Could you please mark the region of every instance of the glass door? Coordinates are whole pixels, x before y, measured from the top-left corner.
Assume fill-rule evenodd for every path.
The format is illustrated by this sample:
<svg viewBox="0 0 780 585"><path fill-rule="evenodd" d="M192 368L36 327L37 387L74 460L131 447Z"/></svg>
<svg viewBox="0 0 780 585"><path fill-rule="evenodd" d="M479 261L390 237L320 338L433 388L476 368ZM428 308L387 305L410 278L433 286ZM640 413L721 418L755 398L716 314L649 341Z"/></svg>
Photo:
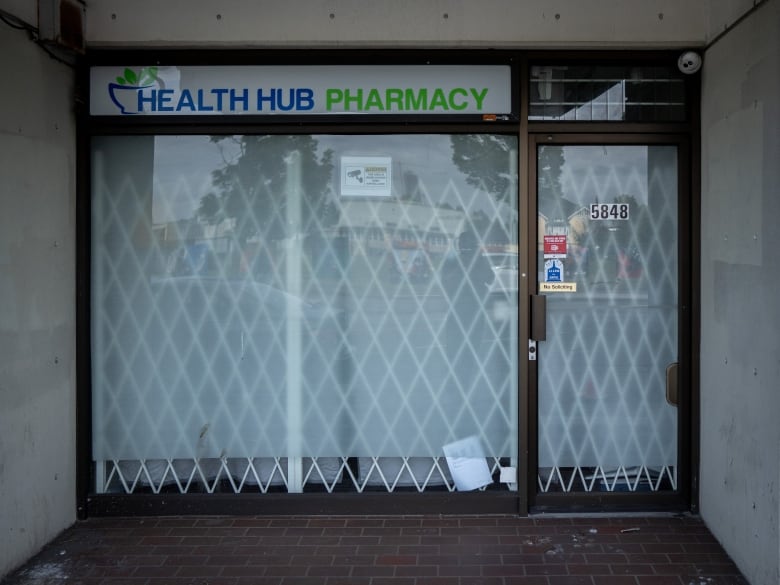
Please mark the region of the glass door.
<svg viewBox="0 0 780 585"><path fill-rule="evenodd" d="M552 495L671 494L680 491L680 412L677 391L681 359L680 204L680 145L672 143L588 143L580 137L563 144L563 137L543 136L537 142L531 180L537 191L536 285L545 319L544 332L537 334L536 449L536 476L530 492L537 503Z"/></svg>

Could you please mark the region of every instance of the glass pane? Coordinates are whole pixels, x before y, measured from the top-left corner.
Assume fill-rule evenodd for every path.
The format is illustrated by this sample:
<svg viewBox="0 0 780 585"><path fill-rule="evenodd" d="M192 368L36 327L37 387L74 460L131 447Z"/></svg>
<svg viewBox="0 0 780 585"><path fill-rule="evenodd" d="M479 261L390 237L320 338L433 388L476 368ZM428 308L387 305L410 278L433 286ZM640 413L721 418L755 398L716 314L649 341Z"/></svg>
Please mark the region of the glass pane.
<svg viewBox="0 0 780 585"><path fill-rule="evenodd" d="M530 120L625 121L674 122L684 121L686 100L683 75L674 67L538 65L531 67L529 115Z"/></svg>
<svg viewBox="0 0 780 585"><path fill-rule="evenodd" d="M517 276L516 137L497 135L261 135L257 136L153 136L96 138L93 144L92 302L94 453L96 461L141 462L114 466L106 474L120 483L130 476L158 485L172 478L184 484L188 476L239 479L287 478L289 458L304 461L301 474L329 481L350 476L358 486L381 477L402 483L420 480L416 458L427 458L422 467L448 479L442 446L475 435L488 459L515 458L517 429Z"/></svg>
<svg viewBox="0 0 780 585"><path fill-rule="evenodd" d="M549 292L547 299L548 339L539 346L539 485L540 491L659 490L675 488L677 410L665 401L665 372L668 365L677 361L677 152L674 146L541 146L538 151L539 261L541 289L545 283L566 283L571 292ZM550 244L556 236L566 241L554 254Z"/></svg>

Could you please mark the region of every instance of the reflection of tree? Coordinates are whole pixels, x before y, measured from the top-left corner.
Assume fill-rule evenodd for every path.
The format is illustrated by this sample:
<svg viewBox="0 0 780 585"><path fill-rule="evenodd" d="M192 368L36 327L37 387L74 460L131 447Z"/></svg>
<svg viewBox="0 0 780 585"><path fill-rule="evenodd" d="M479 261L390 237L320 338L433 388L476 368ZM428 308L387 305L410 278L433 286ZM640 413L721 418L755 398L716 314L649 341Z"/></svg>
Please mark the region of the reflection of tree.
<svg viewBox="0 0 780 585"><path fill-rule="evenodd" d="M515 205L515 177L512 170L514 166L509 158L516 156L516 138L508 136L481 134L451 135L452 159L457 168L465 175L468 184L477 188L486 190L496 201L506 203L513 209ZM484 242L495 244L505 244L511 241L510 233L514 233L515 229L512 225L505 225L500 218L495 217L491 218L482 211L478 210L471 215L472 228Z"/></svg>
<svg viewBox="0 0 780 585"><path fill-rule="evenodd" d="M541 145L538 150L537 171L538 183L539 211L543 213L551 220L565 221L570 213L570 209L573 205L563 198L561 179L562 168L565 162L564 149L559 146L551 146Z"/></svg>
<svg viewBox="0 0 780 585"><path fill-rule="evenodd" d="M640 203L635 197L628 195L622 195L615 198L615 203L627 203L629 207L631 219L628 223L631 229L625 230L627 234L623 241L624 249L635 248L640 249L652 240L652 227L649 214L648 206Z"/></svg>
<svg viewBox="0 0 780 585"><path fill-rule="evenodd" d="M619 204L624 203L629 205L630 220L605 220L591 221L589 236L595 248L596 259L601 262L601 271L596 273L595 278L600 281L609 281L623 277L634 278L642 274L646 260L641 254L653 236L648 207L640 202L633 196L624 194L614 198L614 203Z"/></svg>
<svg viewBox="0 0 780 585"><path fill-rule="evenodd" d="M234 141L239 149L238 157L211 173L215 191L202 197L198 211L200 219L211 224L217 224L227 219L235 221L234 234L244 243L250 238L260 236L267 241L279 240L289 235L289 227L286 223L288 198L286 187L289 183L287 158L294 152L299 153L302 194L301 224L304 230L315 221L322 227L333 224L338 219L333 204L328 201L327 195L333 169L332 151L328 150L318 157L316 139L307 135L263 135L235 137L213 136L212 142Z"/></svg>
<svg viewBox="0 0 780 585"><path fill-rule="evenodd" d="M468 184L476 187L485 189L495 197L497 201L502 201L512 204L509 198L515 196L513 189L514 179L510 171L509 157L516 149L516 141L515 137L489 134L469 134L459 135L451 135L452 159L454 163L465 176Z"/></svg>

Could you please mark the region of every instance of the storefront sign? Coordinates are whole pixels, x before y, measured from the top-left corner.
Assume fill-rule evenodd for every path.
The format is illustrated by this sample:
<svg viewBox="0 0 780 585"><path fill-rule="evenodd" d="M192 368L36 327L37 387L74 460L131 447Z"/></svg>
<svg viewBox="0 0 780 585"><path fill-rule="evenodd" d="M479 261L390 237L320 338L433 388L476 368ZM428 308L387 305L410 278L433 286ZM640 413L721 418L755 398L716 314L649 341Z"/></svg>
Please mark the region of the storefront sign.
<svg viewBox="0 0 780 585"><path fill-rule="evenodd" d="M136 115L241 115L428 114L464 114L503 115L511 113L511 76L509 67L501 65L467 66L452 65L362 66L311 66L145 67L91 67L90 114L95 116Z"/></svg>

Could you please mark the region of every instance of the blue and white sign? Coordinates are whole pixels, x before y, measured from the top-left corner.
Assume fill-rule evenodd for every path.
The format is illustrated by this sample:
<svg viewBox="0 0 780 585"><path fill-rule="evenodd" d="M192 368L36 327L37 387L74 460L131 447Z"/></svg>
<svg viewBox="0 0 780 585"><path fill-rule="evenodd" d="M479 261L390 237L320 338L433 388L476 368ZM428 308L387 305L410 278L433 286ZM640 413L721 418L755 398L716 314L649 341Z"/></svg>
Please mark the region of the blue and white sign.
<svg viewBox="0 0 780 585"><path fill-rule="evenodd" d="M462 66L458 65L347 65L343 66L236 66L212 67L98 66L90 69L90 115L97 116L137 115L307 115L362 114L381 115L396 114L461 114L506 115L511 113L511 70L507 65Z"/></svg>
<svg viewBox="0 0 780 585"><path fill-rule="evenodd" d="M558 259L545 260L544 270L545 282L552 282L559 283L563 282L564 273L564 269L562 261Z"/></svg>

